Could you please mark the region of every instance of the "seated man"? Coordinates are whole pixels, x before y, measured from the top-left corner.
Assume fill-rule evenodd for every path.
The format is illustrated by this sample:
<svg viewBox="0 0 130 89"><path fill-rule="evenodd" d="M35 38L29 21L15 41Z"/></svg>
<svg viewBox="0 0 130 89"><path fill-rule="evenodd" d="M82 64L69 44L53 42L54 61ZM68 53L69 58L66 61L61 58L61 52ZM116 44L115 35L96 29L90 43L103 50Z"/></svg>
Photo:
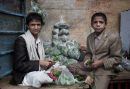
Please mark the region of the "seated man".
<svg viewBox="0 0 130 89"><path fill-rule="evenodd" d="M45 58L45 54L42 40L40 39L39 34L42 28L42 25L44 25L44 23L41 15L37 13L34 12L30 13L29 13L26 18L26 24L28 29L26 33L21 35L15 40L14 48L13 69L13 77L11 83L18 85L27 86L39 87L44 83L49 83L53 81L47 74L45 71L47 69L53 65L53 64L52 60L48 59Z"/></svg>

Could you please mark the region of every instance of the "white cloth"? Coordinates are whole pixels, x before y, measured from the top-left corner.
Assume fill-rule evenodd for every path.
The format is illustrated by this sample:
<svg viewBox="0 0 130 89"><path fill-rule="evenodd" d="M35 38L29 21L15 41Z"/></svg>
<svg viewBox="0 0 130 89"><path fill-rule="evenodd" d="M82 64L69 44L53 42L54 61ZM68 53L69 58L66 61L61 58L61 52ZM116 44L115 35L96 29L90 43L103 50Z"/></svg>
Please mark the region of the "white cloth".
<svg viewBox="0 0 130 89"><path fill-rule="evenodd" d="M25 33L26 34L21 35L25 40L27 47L28 52L30 60L37 60L41 59L39 60L44 59L45 55L43 44L43 43L38 36L37 40L35 40L35 39L29 30ZM38 51L40 58L38 56L36 49L37 46L38 50Z"/></svg>
<svg viewBox="0 0 130 89"><path fill-rule="evenodd" d="M35 39L29 30L25 33L26 34L21 35L25 40L27 46L27 50L29 55L30 60L44 60L45 56L44 50L43 43L38 36L37 40L35 40ZM35 71L27 73L24 78L22 82L23 83L19 85L24 86L31 86L39 88L44 83L51 83L53 80L50 78L45 70L40 71L39 69L39 71ZM36 47L38 50L38 55L36 49ZM39 53L39 58L38 56Z"/></svg>

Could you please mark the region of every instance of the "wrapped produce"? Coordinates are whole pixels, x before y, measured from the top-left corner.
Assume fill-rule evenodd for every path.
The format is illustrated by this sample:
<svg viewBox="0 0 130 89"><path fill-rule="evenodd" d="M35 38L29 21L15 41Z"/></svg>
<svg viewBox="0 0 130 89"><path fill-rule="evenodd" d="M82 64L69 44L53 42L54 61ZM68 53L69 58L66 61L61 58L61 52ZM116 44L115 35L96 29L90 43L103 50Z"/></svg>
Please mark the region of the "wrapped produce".
<svg viewBox="0 0 130 89"><path fill-rule="evenodd" d="M80 55L79 44L79 43L75 41L70 39L69 36L69 28L70 26L66 23L65 22L62 17L60 20L60 21L55 24L52 31L52 43L51 48L49 45L48 48L46 46L45 51L46 55L50 55L51 57L54 61L58 61L62 63L60 64L66 65L70 64L77 63L77 61L80 57L81 53Z"/></svg>
<svg viewBox="0 0 130 89"><path fill-rule="evenodd" d="M47 55L53 56L57 56L61 54L60 50L59 50L55 47L50 47L46 49L45 52Z"/></svg>
<svg viewBox="0 0 130 89"><path fill-rule="evenodd" d="M61 74L56 82L58 85L71 85L75 84L76 79L75 81L74 77L70 71L66 68L64 69L63 69Z"/></svg>

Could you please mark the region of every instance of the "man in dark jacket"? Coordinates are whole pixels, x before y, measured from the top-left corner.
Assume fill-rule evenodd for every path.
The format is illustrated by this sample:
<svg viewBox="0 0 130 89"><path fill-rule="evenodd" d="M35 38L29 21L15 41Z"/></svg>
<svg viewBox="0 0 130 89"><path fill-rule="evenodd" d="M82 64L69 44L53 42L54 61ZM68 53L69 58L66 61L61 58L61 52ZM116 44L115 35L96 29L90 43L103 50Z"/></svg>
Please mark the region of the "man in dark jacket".
<svg viewBox="0 0 130 89"><path fill-rule="evenodd" d="M53 63L51 60L47 59L45 59L45 55L43 45L43 43L39 36L39 34L42 28L42 25L44 25L44 23L41 15L37 13L33 12L34 13L29 13L26 18L26 24L28 29L26 33L21 35L15 40L14 49L13 67L13 77L11 82L17 85L29 86L40 87L42 83L52 82L52 80L45 72L46 69L50 67ZM46 80L45 78L46 76Z"/></svg>

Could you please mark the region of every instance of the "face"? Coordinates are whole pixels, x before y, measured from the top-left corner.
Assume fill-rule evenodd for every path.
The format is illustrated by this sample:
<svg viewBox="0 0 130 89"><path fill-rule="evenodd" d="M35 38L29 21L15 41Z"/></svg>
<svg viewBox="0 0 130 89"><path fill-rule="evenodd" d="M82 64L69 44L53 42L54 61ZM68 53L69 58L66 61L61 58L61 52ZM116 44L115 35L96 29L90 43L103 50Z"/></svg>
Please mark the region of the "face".
<svg viewBox="0 0 130 89"><path fill-rule="evenodd" d="M41 30L42 26L40 21L36 20L33 20L29 22L28 28L34 37L37 38L37 37Z"/></svg>
<svg viewBox="0 0 130 89"><path fill-rule="evenodd" d="M103 17L99 16L96 16L93 21L92 24L92 26L95 31L95 32L100 33L105 29L106 25L105 21L104 21Z"/></svg>

